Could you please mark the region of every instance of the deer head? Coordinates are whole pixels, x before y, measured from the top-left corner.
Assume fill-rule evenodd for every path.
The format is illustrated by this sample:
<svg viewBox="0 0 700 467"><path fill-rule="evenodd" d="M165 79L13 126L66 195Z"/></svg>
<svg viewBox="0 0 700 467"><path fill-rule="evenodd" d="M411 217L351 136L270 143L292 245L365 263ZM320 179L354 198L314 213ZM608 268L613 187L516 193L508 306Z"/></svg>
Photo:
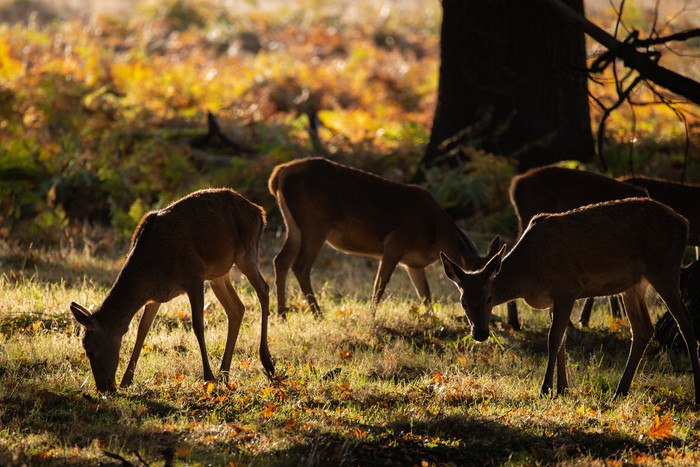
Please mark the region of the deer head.
<svg viewBox="0 0 700 467"><path fill-rule="evenodd" d="M506 248L504 244L497 253L487 263L483 268L477 271L465 271L441 251L441 258L445 272L448 278L456 284L461 296L460 300L471 327L471 332L474 339L479 342L487 340L490 334L489 325L492 308L497 304L492 293L493 280L500 270L502 258Z"/></svg>
<svg viewBox="0 0 700 467"><path fill-rule="evenodd" d="M85 327L85 333L83 339L83 346L90 363L98 392L112 392L116 390L115 376L119 361L119 350L121 346L121 335L119 334L105 332L104 328L92 315L87 309L76 303L72 303L70 308L77 321Z"/></svg>

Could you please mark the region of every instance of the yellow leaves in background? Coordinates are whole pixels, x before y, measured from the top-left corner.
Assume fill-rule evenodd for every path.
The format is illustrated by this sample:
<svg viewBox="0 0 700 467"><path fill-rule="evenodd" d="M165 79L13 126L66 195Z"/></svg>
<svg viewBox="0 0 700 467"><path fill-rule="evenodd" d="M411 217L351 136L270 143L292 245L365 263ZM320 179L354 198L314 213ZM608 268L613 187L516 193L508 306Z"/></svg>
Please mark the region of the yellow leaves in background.
<svg viewBox="0 0 700 467"><path fill-rule="evenodd" d="M0 79L6 80L10 80L21 74L23 70L21 61L13 57L11 47L9 43L9 31L6 31L0 35Z"/></svg>

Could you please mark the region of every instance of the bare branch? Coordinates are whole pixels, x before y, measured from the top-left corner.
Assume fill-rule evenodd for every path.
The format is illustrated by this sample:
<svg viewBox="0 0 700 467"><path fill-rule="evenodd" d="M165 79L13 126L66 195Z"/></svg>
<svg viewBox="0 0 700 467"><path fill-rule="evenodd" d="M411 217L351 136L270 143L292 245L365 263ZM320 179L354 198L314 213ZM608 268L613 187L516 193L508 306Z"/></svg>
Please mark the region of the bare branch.
<svg viewBox="0 0 700 467"><path fill-rule="evenodd" d="M553 9L566 20L570 22L576 27L607 48L617 57L622 59L625 65L636 70L641 76L675 93L683 96L692 102L700 105L700 83L661 66L647 55L636 50L633 43L623 43L558 0L541 0Z"/></svg>
<svg viewBox="0 0 700 467"><path fill-rule="evenodd" d="M676 41L686 41L693 38L700 37L700 28L684 31L667 36L652 38L644 39L635 41L633 45L637 47L648 47L654 45L665 44L669 42Z"/></svg>

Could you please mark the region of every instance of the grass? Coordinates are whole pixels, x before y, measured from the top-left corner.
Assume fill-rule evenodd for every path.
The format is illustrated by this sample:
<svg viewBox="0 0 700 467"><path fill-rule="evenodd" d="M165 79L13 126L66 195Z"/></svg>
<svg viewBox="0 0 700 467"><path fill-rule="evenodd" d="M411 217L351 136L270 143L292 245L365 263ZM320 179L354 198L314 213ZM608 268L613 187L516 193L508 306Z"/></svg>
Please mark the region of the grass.
<svg viewBox="0 0 700 467"><path fill-rule="evenodd" d="M548 313L521 306L524 331L514 332L503 322L495 322L491 340L477 345L471 338L453 289L435 264L428 275L438 301L430 312L418 306L405 273L397 270L374 319L368 302L375 263L323 250L313 277L325 315L319 320L301 309L284 320L273 314L270 325L270 346L278 371L273 383L264 376L258 356L259 314L252 289L233 272L234 283L247 308L228 383L204 384L197 344L189 325L189 304L183 296L163 306L147 340L132 387L107 396L96 393L86 358L80 344L81 328L69 315L68 304L74 300L88 306L98 306L116 276L121 256L115 247L98 251L70 245L59 251L17 251L3 245L0 254L0 410L0 464L44 463L55 464L131 463L137 465L203 464L260 465L485 464L549 464L696 463L700 457L700 421L693 403L693 386L687 358L659 352L652 345L645 355L628 398L611 400L630 346L627 323L610 319L601 305L595 310L590 329L569 328L567 344L571 392L563 397L541 398L538 392L544 374ZM225 330L224 312L208 289L207 340L213 367L223 354ZM264 276L272 278L271 260L279 240L269 235L262 253ZM132 326L123 343L119 379L133 346L136 326ZM303 309L296 282L289 280L290 300ZM505 306L495 312L504 317Z"/></svg>

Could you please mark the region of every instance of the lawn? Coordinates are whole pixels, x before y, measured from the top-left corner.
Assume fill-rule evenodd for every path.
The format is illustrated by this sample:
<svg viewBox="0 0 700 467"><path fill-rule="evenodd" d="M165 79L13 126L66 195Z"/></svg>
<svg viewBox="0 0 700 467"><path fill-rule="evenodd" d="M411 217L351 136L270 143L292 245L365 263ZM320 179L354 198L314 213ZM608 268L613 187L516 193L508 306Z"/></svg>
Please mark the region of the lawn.
<svg viewBox="0 0 700 467"><path fill-rule="evenodd" d="M684 356L659 351L652 341L637 373L629 396L620 400L611 399L630 348L628 323L610 318L603 301L595 308L590 329L569 328L567 343L571 390L567 395L551 398L538 395L546 361L547 313L521 306L524 329L516 333L503 322L494 322L491 340L475 344L452 286L436 264L428 272L437 300L431 310L418 306L406 274L397 270L374 317L368 302L375 262L324 249L313 275L324 316L317 318L305 310L295 280L288 284L295 310L285 320L273 313L270 324L270 347L277 370L273 381L265 376L257 354L260 315L252 288L233 271L232 278L247 308L228 383L204 383L197 344L189 322L189 304L183 296L163 306L149 335L132 386L109 395L97 394L81 343L81 329L68 310L71 300L93 307L99 305L117 273L122 257L116 246L91 247L87 244L54 250L0 248L0 318L0 463L179 465L203 464L258 465L357 465L388 464L409 465L509 463L546 464L558 462L595 464L660 463L693 464L700 459L699 417L694 404L689 362ZM212 365L216 368L223 351L226 324L222 307L207 289L206 334ZM264 236L263 275L272 278L271 259L280 240L272 231ZM132 325L122 346L119 379L133 347L136 325ZM663 311L650 296L654 316ZM504 306L495 314L505 316Z"/></svg>

